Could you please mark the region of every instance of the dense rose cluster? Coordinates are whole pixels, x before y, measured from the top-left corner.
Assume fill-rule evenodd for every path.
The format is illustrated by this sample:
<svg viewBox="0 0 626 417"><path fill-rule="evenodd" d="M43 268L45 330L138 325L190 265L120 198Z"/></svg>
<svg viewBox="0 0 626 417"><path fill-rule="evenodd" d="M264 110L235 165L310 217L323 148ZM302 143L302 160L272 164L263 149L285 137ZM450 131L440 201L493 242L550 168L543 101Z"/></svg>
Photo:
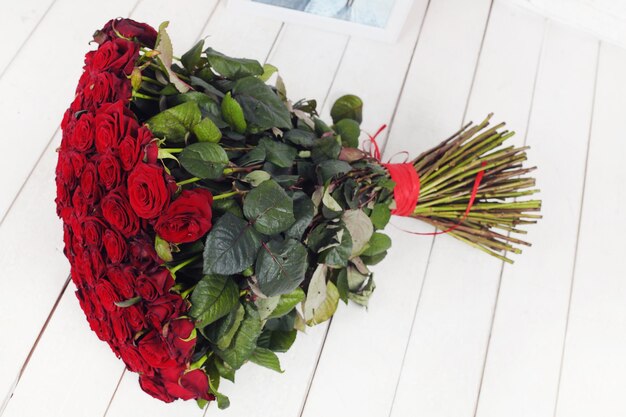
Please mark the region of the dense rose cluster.
<svg viewBox="0 0 626 417"><path fill-rule="evenodd" d="M157 33L148 26L125 19L110 22L95 35L100 47L86 54L84 72L80 79L74 100L62 121L63 135L56 172L58 214L64 222L65 253L71 264L71 276L77 288L76 295L92 329L125 363L129 370L139 373L141 388L155 397L168 402L177 399L212 399L204 370L188 370L196 341L193 321L185 316L190 303L171 290L175 280L154 251L155 226L165 239L175 243L197 240L210 229L212 196L207 190L185 190L177 199L175 180L167 174L156 158L155 143L148 128L139 124L129 106L132 90L129 78L139 54L139 42L153 48Z"/></svg>

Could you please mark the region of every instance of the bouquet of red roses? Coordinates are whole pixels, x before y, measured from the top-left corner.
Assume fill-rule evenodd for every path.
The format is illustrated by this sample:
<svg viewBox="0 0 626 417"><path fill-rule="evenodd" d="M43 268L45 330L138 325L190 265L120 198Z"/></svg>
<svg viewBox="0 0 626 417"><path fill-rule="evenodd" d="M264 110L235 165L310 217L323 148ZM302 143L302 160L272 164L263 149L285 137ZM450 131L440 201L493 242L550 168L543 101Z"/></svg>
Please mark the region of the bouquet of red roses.
<svg viewBox="0 0 626 417"><path fill-rule="evenodd" d="M315 100L289 101L275 67L247 59L231 58L200 43L177 59L163 23L159 31L128 19L111 20L93 36L99 48L87 53L74 100L62 120L63 135L56 172L58 213L64 224L65 254L69 260L77 297L92 329L133 372L138 372L142 390L163 401L196 399L201 406L216 398L219 407L228 406L228 399L218 392L221 377L234 381L235 371L249 361L281 372L277 353L290 349L298 331L330 319L340 300L365 305L376 286L369 266L382 261L392 243L382 231L393 214L417 218L450 235L508 262L507 253L519 253L524 241L512 236L539 217L540 201L522 199L537 191L527 173L525 148L501 145L513 134L487 122L464 127L440 145L405 163L382 163L374 134L369 140L371 152L358 149L363 102L356 96L343 96L331 107L332 125L318 118ZM266 82L275 77L274 87Z"/></svg>

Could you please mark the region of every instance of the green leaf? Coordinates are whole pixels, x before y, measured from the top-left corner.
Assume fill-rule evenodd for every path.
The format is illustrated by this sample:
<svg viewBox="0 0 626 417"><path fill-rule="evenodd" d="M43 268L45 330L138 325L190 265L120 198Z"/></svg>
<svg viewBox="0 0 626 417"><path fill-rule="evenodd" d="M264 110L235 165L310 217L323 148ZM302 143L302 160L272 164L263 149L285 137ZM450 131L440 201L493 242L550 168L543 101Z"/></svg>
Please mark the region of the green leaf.
<svg viewBox="0 0 626 417"><path fill-rule="evenodd" d="M172 69L173 51L172 43L166 29L170 22L163 22L159 27L157 43L155 50L159 52L157 58L166 72L169 78L169 81L175 86L177 90L183 93L187 92L190 89L188 85L181 80Z"/></svg>
<svg viewBox="0 0 626 417"><path fill-rule="evenodd" d="M344 95L335 101L331 109L331 115L332 119L335 124L344 119L352 119L360 124L362 121L362 113L363 103L361 99L354 95Z"/></svg>
<svg viewBox="0 0 626 417"><path fill-rule="evenodd" d="M209 142L218 143L222 136L220 129L217 126L209 117L202 119L200 123L196 124L193 128L193 132L194 134L200 142Z"/></svg>
<svg viewBox="0 0 626 417"><path fill-rule="evenodd" d="M244 317L245 311L244 307L238 303L237 307L231 310L220 322L215 331L215 335L214 340L219 349L226 349L230 344Z"/></svg>
<svg viewBox="0 0 626 417"><path fill-rule="evenodd" d="M288 129L292 127L291 117L290 113L285 105L272 89L261 80L255 77L247 77L239 80L235 83L232 91L235 98L240 104L248 124L248 128L251 133L256 133L276 127L283 129Z"/></svg>
<svg viewBox="0 0 626 417"><path fill-rule="evenodd" d="M378 229L383 229L388 223L390 219L391 213L388 204L376 204L373 209L370 217L375 228Z"/></svg>
<svg viewBox="0 0 626 417"><path fill-rule="evenodd" d="M281 317L288 313L292 311L294 307L305 299L305 293L301 288L297 288L289 293L281 295L277 304L271 313L267 318L276 318Z"/></svg>
<svg viewBox="0 0 626 417"><path fill-rule="evenodd" d="M225 213L217 222L209 233L206 240L204 254L204 272L208 274L214 273L228 275L239 273L251 265L252 265L256 257L257 252L261 245L261 240L259 234L248 222L235 216L230 213Z"/></svg>
<svg viewBox="0 0 626 417"><path fill-rule="evenodd" d="M218 357L217 356L214 360L214 364L220 375L222 377L234 383L235 381L235 370L231 368L228 364L224 363L222 359Z"/></svg>
<svg viewBox="0 0 626 417"><path fill-rule="evenodd" d="M348 298L352 301L363 306L367 307L370 298L374 291L376 287L374 281L373 276L369 276L369 278L367 282L359 291L355 292L348 292Z"/></svg>
<svg viewBox="0 0 626 417"><path fill-rule="evenodd" d="M194 126L200 122L201 118L201 114L197 104L193 101L189 101L168 109L150 118L146 123L152 132L156 137L163 138L171 142L184 142Z"/></svg>
<svg viewBox="0 0 626 417"><path fill-rule="evenodd" d="M297 334L297 330L281 331L283 330L276 330L270 332L269 349L275 352L284 352L288 351L293 344L296 338Z"/></svg>
<svg viewBox="0 0 626 417"><path fill-rule="evenodd" d="M215 350L216 354L223 359L225 363L235 370L239 369L250 357L256 348L256 343L262 329L262 323L258 313L251 304L245 304L245 315L243 320L233 339L232 343L228 348L223 350L219 349Z"/></svg>
<svg viewBox="0 0 626 417"><path fill-rule="evenodd" d="M218 407L221 410L228 408L230 406L230 402L229 398L225 395L218 392L215 392L214 394L216 398Z"/></svg>
<svg viewBox="0 0 626 417"><path fill-rule="evenodd" d="M251 356L250 361L258 365L262 366L280 373L285 372L281 369L279 360L276 354L270 350L265 348L257 347Z"/></svg>
<svg viewBox="0 0 626 417"><path fill-rule="evenodd" d="M168 103L175 105L191 101L196 103L200 110L202 117L208 117L220 128L226 128L228 125L222 118L221 108L219 102L212 98L208 95L197 91L191 91L184 94L181 94L171 97Z"/></svg>
<svg viewBox="0 0 626 417"><path fill-rule="evenodd" d="M260 76L264 73L264 69L258 61L244 58L235 58L229 57L211 48L205 50L210 66L220 75L228 79L234 80L249 76L256 75Z"/></svg>
<svg viewBox="0 0 626 417"><path fill-rule="evenodd" d="M382 233L377 232L372 235L370 240L366 249L362 253L362 255L367 256L372 256L380 254L388 250L391 246L392 242L390 238L386 235Z"/></svg>
<svg viewBox="0 0 626 417"><path fill-rule="evenodd" d="M243 156L237 161L237 165L243 167L251 165L260 163L265 161L266 155L265 149L257 146Z"/></svg>
<svg viewBox="0 0 626 417"><path fill-rule="evenodd" d="M315 140L311 153L311 157L314 163L318 163L330 159L337 159L340 153L342 145L336 136L327 136L322 138Z"/></svg>
<svg viewBox="0 0 626 417"><path fill-rule="evenodd" d="M293 204L294 216L296 220L285 233L287 237L291 237L300 241L304 233L311 223L314 216L315 207L311 199L303 192L296 192L293 196Z"/></svg>
<svg viewBox="0 0 626 417"><path fill-rule="evenodd" d="M343 213L342 218L343 221L350 234L352 241L352 250L350 256L352 257L357 256L361 253L368 243L374 231L372 223L369 217L360 209L356 209L354 210L348 210Z"/></svg>
<svg viewBox="0 0 626 417"><path fill-rule="evenodd" d="M200 142L186 146L179 156L180 163L186 171L195 176L206 179L217 179L223 175L223 171L229 161L228 156L221 146L210 142Z"/></svg>
<svg viewBox="0 0 626 417"><path fill-rule="evenodd" d="M226 315L237 305L239 297L239 289L236 283L229 277L218 275L205 275L198 283L191 295L191 307L189 311L190 316L194 318L196 323L196 327L203 328Z"/></svg>
<svg viewBox="0 0 626 417"><path fill-rule="evenodd" d="M271 296L273 297L262 298L260 297L255 301L261 320L266 320L279 303L280 296Z"/></svg>
<svg viewBox="0 0 626 417"><path fill-rule="evenodd" d="M287 144L268 138L262 138L258 144L265 149L267 160L277 166L283 168L287 168L291 167L298 151L293 147Z"/></svg>
<svg viewBox="0 0 626 417"><path fill-rule="evenodd" d="M349 260L351 256L353 247L352 240L350 233L347 228L340 228L334 239L334 242L321 250L319 260L333 267L338 268L347 266Z"/></svg>
<svg viewBox="0 0 626 417"><path fill-rule="evenodd" d="M314 139L316 138L315 134L312 132L300 129L292 129L285 132L283 136L285 140L290 142L295 145L302 146L300 147L308 148L312 147L314 143Z"/></svg>
<svg viewBox="0 0 626 417"><path fill-rule="evenodd" d="M202 50L204 44L204 40L200 40L197 44L184 54L183 54L181 58L181 62L188 71L193 72L200 62Z"/></svg>
<svg viewBox="0 0 626 417"><path fill-rule="evenodd" d="M354 148L358 148L359 145L360 127L359 123L357 121L350 119L342 119L337 122L334 126L334 130L341 136L343 146Z"/></svg>
<svg viewBox="0 0 626 417"><path fill-rule="evenodd" d="M337 276L336 285L338 290L339 296L342 301L347 304L348 300L348 294L350 290L349 288L347 274L347 268L342 268L339 272Z"/></svg>
<svg viewBox="0 0 626 417"><path fill-rule="evenodd" d="M118 307L122 308L126 308L138 303L138 302L142 301L142 297L141 296L137 296L132 298L121 301L117 301L113 303Z"/></svg>
<svg viewBox="0 0 626 417"><path fill-rule="evenodd" d="M237 133L243 133L246 131L247 125L243 110L239 103L234 99L232 97L229 91L225 96L222 101L221 107L224 119Z"/></svg>
<svg viewBox="0 0 626 417"><path fill-rule="evenodd" d="M366 255L361 256L361 258L364 264L369 265L375 265L382 261L385 257L386 257L387 253L386 251L379 254L371 256L364 256Z"/></svg>
<svg viewBox="0 0 626 417"><path fill-rule="evenodd" d="M278 71L278 68L270 64L264 64L263 67L263 73L257 77L260 79L264 82L266 82L270 79L272 75Z"/></svg>
<svg viewBox="0 0 626 417"><path fill-rule="evenodd" d="M282 241L273 240L263 246L258 255L255 268L257 279L257 284L262 292L269 297L288 293L296 289L299 284L304 280L304 275L308 264L307 259L307 250L300 242L293 239L289 239Z"/></svg>
<svg viewBox="0 0 626 417"><path fill-rule="evenodd" d="M284 190L273 180L266 180L248 193L244 201L243 208L245 217L253 223L255 229L260 232L267 235L271 235L279 233L289 228L295 221L293 210L293 203Z"/></svg>
<svg viewBox="0 0 626 417"><path fill-rule="evenodd" d="M323 264L319 264L311 279L307 293L307 298L304 305L304 318L307 325L312 326L323 322L331 318L337 308L339 298L339 294L335 285L330 281L326 282L327 267Z"/></svg>
<svg viewBox="0 0 626 417"><path fill-rule="evenodd" d="M265 181L270 180L271 176L268 172L261 170L256 170L247 174L243 179L245 181L249 183L254 187L256 187Z"/></svg>
<svg viewBox="0 0 626 417"><path fill-rule="evenodd" d="M343 174L349 172L352 168L350 164L344 161L336 160L327 160L320 162L317 168L322 181L325 185L329 180L338 175Z"/></svg>
<svg viewBox="0 0 626 417"><path fill-rule="evenodd" d="M322 199L322 204L327 208L332 211L336 212L340 212L344 210L342 208L339 204L332 196L328 187L326 187L323 194Z"/></svg>

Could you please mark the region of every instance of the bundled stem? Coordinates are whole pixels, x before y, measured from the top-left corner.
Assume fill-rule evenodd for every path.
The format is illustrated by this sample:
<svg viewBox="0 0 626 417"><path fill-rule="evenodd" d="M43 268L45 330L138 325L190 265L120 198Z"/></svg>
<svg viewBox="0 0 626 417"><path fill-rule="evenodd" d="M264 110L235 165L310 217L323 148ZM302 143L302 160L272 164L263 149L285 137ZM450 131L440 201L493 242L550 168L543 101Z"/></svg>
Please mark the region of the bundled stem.
<svg viewBox="0 0 626 417"><path fill-rule="evenodd" d="M535 223L540 217L541 200L528 200L520 199L537 193L534 178L526 176L537 167L523 168L528 147L500 146L515 133L501 130L505 123L488 128L491 114L481 124L473 126L468 124L442 143L418 156L412 162L420 178L420 200L411 217L427 222L440 230L449 230L448 234L477 248L507 262L512 263L505 252L521 253L519 246L531 246L528 242L511 236L511 234L525 234L518 226ZM465 215L471 196L476 177L480 171L485 171L469 214Z"/></svg>

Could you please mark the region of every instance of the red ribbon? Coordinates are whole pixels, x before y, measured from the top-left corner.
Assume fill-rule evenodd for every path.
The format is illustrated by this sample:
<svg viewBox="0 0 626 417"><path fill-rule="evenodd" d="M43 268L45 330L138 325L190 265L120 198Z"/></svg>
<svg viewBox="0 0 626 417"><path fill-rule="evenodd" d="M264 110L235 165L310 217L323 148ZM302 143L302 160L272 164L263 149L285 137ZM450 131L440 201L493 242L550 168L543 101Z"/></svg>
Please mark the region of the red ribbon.
<svg viewBox="0 0 626 417"><path fill-rule="evenodd" d="M396 183L394 190L394 199L397 207L391 211L392 214L400 216L410 216L414 211L419 201L420 187L420 178L411 162L399 163L389 163L381 163L388 171L392 180ZM441 231L426 233L414 232L406 231L417 235L436 235L448 233L460 226L467 218L475 201L479 187L486 170L482 169L477 173L470 196L467 207L463 215L456 224L445 230ZM383 124L374 135L369 135L370 145L369 155L380 162L381 158L380 148L375 138L388 126ZM481 163L482 167L486 166L486 162Z"/></svg>

